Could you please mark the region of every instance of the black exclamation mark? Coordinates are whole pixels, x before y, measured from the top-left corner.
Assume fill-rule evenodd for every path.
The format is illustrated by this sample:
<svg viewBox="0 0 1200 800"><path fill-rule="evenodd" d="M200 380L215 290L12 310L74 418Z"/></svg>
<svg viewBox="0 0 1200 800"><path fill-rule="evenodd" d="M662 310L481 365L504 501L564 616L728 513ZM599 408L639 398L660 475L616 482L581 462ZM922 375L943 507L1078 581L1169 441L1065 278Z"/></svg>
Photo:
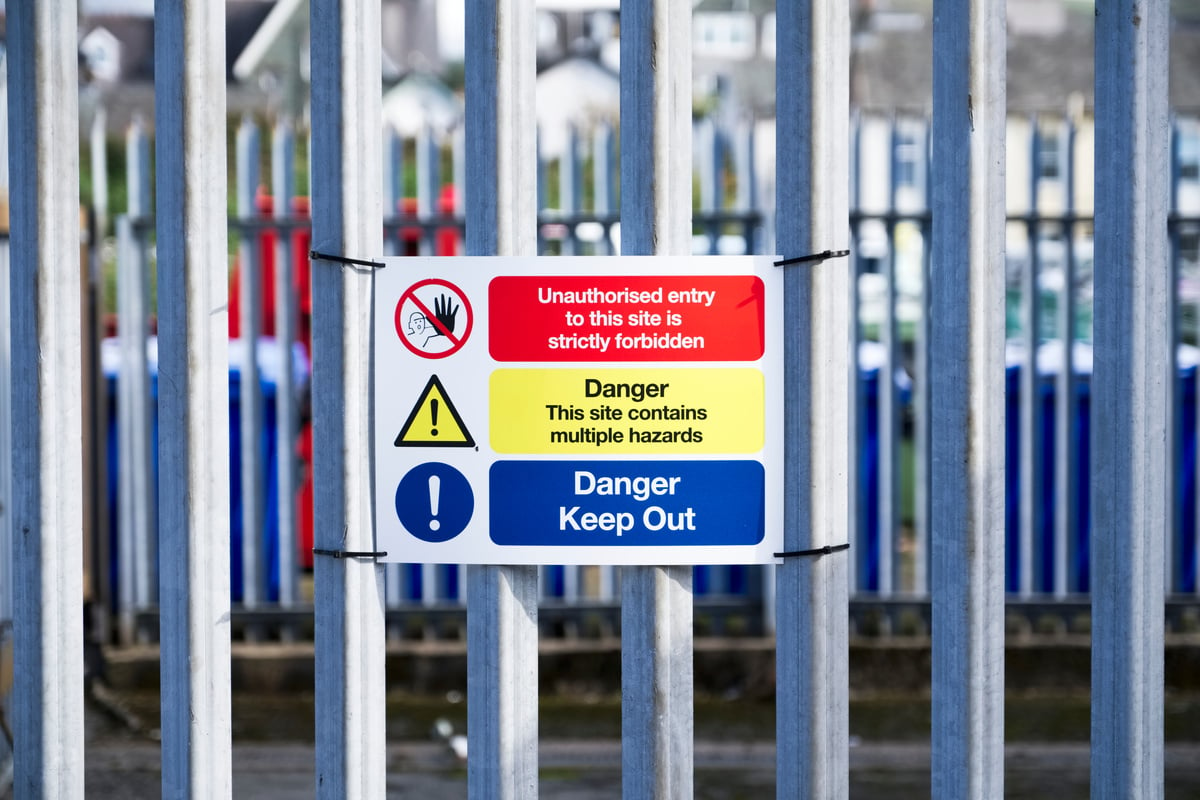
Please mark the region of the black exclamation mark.
<svg viewBox="0 0 1200 800"><path fill-rule="evenodd" d="M431 431L431 435L436 437L438 434L437 423L438 421L439 401L433 397L430 401L430 407L433 427Z"/></svg>

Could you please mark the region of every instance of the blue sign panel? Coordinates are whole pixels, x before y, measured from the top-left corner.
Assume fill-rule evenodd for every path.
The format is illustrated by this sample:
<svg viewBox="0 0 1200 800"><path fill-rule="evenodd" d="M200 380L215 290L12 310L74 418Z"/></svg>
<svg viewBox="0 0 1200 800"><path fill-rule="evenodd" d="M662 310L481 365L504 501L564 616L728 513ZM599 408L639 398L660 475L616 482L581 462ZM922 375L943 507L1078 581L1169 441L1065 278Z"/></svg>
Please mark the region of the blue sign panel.
<svg viewBox="0 0 1200 800"><path fill-rule="evenodd" d="M495 544L551 546L702 546L755 545L764 536L764 468L758 461L497 461L490 468L490 535Z"/></svg>
<svg viewBox="0 0 1200 800"><path fill-rule="evenodd" d="M395 507L398 519L405 529L414 536L426 542L436 543L448 541L463 532L469 523L474 511L474 494L466 477L455 468L441 462L429 462L418 465L407 472L399 483L395 497Z"/></svg>

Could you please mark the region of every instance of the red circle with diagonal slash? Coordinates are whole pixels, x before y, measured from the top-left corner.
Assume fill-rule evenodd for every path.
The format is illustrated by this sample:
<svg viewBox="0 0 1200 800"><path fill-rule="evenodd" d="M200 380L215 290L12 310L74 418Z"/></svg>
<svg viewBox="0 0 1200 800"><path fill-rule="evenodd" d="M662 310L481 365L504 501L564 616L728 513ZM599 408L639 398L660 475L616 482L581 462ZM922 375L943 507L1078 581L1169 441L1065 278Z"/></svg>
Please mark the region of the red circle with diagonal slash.
<svg viewBox="0 0 1200 800"><path fill-rule="evenodd" d="M442 279L430 278L415 283L402 294L396 306L394 317L395 328L402 343L414 354L424 358L435 359L445 358L460 350L469 338L473 325L473 310L465 292L451 282ZM436 300L445 297L452 308L456 303L459 307L453 310L466 317L462 325L454 324L452 330L445 320L438 317ZM433 291L420 291L428 287L435 287Z"/></svg>

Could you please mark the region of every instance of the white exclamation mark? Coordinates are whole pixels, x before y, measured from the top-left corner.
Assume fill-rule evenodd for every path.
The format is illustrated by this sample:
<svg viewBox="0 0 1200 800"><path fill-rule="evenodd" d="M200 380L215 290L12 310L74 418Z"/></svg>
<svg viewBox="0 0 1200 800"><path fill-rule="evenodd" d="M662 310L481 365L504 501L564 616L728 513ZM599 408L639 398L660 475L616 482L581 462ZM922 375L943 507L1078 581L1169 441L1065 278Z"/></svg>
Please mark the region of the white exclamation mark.
<svg viewBox="0 0 1200 800"><path fill-rule="evenodd" d="M428 477L428 481L431 515L431 519L429 525L430 530L437 531L440 527L440 522L437 518L439 511L440 489L440 477L435 474Z"/></svg>

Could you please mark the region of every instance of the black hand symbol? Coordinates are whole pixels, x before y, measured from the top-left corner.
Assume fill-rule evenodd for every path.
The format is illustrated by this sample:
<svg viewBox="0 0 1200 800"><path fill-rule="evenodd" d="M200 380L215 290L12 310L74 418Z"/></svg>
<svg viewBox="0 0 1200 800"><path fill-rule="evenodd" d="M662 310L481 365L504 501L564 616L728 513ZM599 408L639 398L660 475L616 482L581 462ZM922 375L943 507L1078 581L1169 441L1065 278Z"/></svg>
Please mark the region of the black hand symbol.
<svg viewBox="0 0 1200 800"><path fill-rule="evenodd" d="M460 307L456 305L451 309L452 300L450 296L446 295L441 295L435 298L434 306L435 316L437 320L444 328L446 333L453 333L456 323L456 316Z"/></svg>

